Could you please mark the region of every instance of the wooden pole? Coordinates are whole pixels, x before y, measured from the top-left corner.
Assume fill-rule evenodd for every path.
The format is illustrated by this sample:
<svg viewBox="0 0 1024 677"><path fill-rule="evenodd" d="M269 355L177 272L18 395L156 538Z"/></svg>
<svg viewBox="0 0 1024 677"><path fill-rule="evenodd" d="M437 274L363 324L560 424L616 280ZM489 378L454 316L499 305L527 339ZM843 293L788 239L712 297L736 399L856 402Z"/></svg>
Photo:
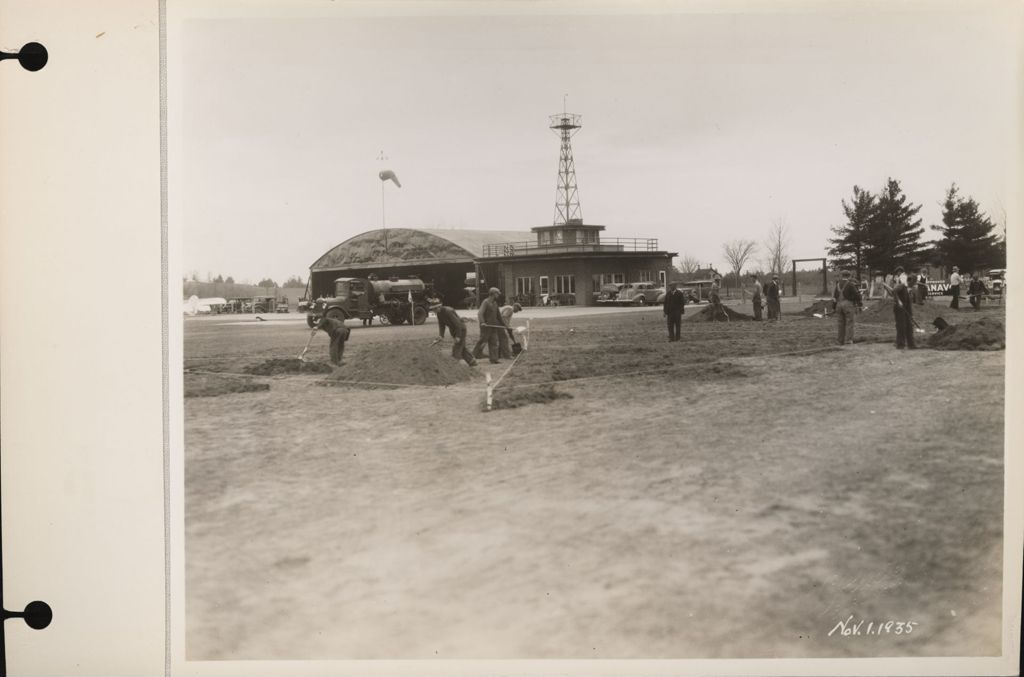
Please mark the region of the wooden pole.
<svg viewBox="0 0 1024 677"><path fill-rule="evenodd" d="M493 393L492 380L490 372L486 372L486 409L488 412L492 410L492 397Z"/></svg>

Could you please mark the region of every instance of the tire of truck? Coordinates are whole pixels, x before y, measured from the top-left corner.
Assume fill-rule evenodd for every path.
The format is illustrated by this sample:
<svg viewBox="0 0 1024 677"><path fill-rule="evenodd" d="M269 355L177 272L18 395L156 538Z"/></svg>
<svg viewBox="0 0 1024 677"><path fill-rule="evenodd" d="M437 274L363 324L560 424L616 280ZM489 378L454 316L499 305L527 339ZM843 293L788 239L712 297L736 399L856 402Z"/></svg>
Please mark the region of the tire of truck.
<svg viewBox="0 0 1024 677"><path fill-rule="evenodd" d="M326 317L332 319L339 320L343 321L347 319L345 312L339 308L330 308L326 313Z"/></svg>
<svg viewBox="0 0 1024 677"><path fill-rule="evenodd" d="M313 314L307 314L306 321L308 327L312 329L316 326L317 320Z"/></svg>
<svg viewBox="0 0 1024 677"><path fill-rule="evenodd" d="M415 325L421 325L425 323L427 319L428 315L428 310L422 306L415 306L413 312L413 319Z"/></svg>
<svg viewBox="0 0 1024 677"><path fill-rule="evenodd" d="M635 301L636 305L642 306L646 305L647 301L645 296L641 295L637 297Z"/></svg>

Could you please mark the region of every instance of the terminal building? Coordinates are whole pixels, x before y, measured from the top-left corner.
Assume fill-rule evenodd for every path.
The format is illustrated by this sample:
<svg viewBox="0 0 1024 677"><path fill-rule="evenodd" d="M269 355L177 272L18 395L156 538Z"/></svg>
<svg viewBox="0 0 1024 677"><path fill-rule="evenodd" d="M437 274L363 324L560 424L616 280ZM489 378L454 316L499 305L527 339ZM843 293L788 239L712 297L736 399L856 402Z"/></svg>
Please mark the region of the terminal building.
<svg viewBox="0 0 1024 677"><path fill-rule="evenodd" d="M448 304L458 307L482 297L488 287L499 287L507 298L525 305L560 304L593 305L604 283L655 282L664 286L671 270L671 262L677 253L664 250L654 238L601 238L606 226L584 223L580 210L570 138L581 128L579 115L565 113L551 116L550 128L561 137L561 150L554 223L521 231L393 228L372 230L355 236L330 249L310 266L309 298L332 295L334 280L340 277L407 277L413 274L433 286Z"/></svg>
<svg viewBox="0 0 1024 677"><path fill-rule="evenodd" d="M655 282L665 285L674 253L658 249L658 240L650 238L600 238L605 226L585 224L571 220L565 224L533 227L533 240L490 244L485 246L481 256L475 262L480 286L497 286L512 300L529 306L552 302L574 305L594 305L602 285L610 283L641 282Z"/></svg>

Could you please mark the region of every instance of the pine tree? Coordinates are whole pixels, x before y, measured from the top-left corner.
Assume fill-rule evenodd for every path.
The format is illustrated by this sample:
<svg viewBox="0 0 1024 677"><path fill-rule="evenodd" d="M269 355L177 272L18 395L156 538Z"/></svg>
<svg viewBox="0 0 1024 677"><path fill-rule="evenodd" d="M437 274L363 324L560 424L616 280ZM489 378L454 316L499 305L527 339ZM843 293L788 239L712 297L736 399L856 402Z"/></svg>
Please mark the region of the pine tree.
<svg viewBox="0 0 1024 677"><path fill-rule="evenodd" d="M957 265L963 273L980 272L992 267L1005 267L1005 250L1001 249L999 239L994 231L995 225L988 216L982 213L976 201L969 197L965 199L959 195L959 190L954 182L947 193L942 217L943 225L931 227L935 230L941 232L943 237L936 244L938 262L947 268Z"/></svg>
<svg viewBox="0 0 1024 677"><path fill-rule="evenodd" d="M878 196L875 209L867 222L864 261L870 272L885 272L893 270L897 265L909 270L917 268L925 257L925 247L921 240L924 229L921 225L921 218L915 218L922 206L910 204L896 179L888 178L886 185Z"/></svg>
<svg viewBox="0 0 1024 677"><path fill-rule="evenodd" d="M847 218L847 224L831 228L836 237L829 240L832 247L828 250L834 269L850 269L855 271L855 277L860 279L864 268L865 250L868 246L867 237L868 224L876 209L876 197L869 192L855 185L853 189L853 196L848 204L846 200L842 201L843 211Z"/></svg>

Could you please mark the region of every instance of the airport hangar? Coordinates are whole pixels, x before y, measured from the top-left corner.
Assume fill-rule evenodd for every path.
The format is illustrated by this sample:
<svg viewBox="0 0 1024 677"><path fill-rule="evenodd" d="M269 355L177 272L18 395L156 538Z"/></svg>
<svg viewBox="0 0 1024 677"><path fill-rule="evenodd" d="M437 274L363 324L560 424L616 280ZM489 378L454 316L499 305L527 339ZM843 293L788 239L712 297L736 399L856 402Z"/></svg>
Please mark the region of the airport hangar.
<svg viewBox="0 0 1024 677"><path fill-rule="evenodd" d="M466 286L479 285L486 294L486 287L497 286L508 298L528 305L538 305L547 297L564 304L593 305L602 284L651 281L664 285L671 267L672 258L678 253L658 249L658 240L651 238L626 238L600 239L605 226L585 224L576 219L561 224L535 227L528 231L392 228L371 230L352 237L329 250L310 266L309 298L333 295L334 279L342 277L380 278L417 276L438 291L447 304L461 307L467 295Z"/></svg>

